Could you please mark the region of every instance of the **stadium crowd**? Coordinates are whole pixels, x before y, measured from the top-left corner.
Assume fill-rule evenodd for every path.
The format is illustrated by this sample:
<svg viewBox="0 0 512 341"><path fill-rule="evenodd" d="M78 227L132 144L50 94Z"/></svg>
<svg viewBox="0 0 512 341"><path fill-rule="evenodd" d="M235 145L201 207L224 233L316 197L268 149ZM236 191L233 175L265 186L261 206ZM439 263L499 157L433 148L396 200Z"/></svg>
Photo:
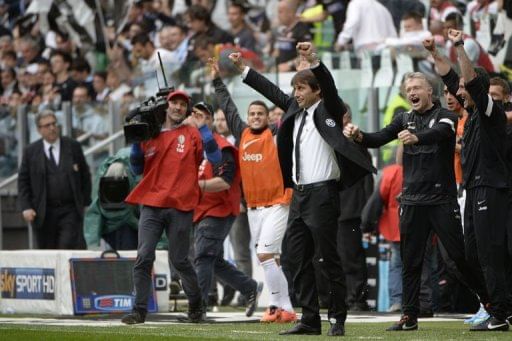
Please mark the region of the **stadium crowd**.
<svg viewBox="0 0 512 341"><path fill-rule="evenodd" d="M328 308L329 336L343 335L347 311L368 311L368 278L363 235L379 234L390 244L389 312L402 312L402 319L387 330L416 330L418 317L429 317L438 312L472 312L470 330L508 330L512 319L512 278L506 257L512 257L512 220L509 216L512 165L510 79L512 71L512 2L504 0L242 0L222 1L208 0L60 1L0 1L0 178L9 176L19 168L18 195L24 219L35 227L39 248L64 249L98 248L101 240L113 249L137 249L134 279L136 297L133 312L122 319L127 325L145 322L151 270L157 247L168 248L173 284L189 301L188 322L202 322L212 305L213 275L224 286L222 304L230 304L236 290L248 317L254 313L263 284L252 279L251 259L253 251L264 271L264 285L271 297L261 322L299 322L282 334L321 334L319 308ZM338 93L332 71L341 65L341 54L350 51L350 68L360 69L369 55L370 72L379 72L383 50L390 50L393 57L406 53L411 58L415 72L404 75L400 90L385 103L383 124L378 132L363 132L356 123L364 110L349 107L342 91ZM122 128L126 115L168 83L174 87L165 97L168 104L160 133L109 156L105 148L86 161L81 147L90 147ZM239 107L226 84L237 77L259 93L247 107ZM287 94L260 73L290 73L293 94ZM366 148L381 148L378 179L374 182L372 159ZM228 236L234 252L234 265L224 259L224 241ZM70 117L70 137L61 136L59 125ZM22 124L28 131L25 141L20 141L16 130ZM395 140L400 142L387 149L383 145ZM298 320L294 307L303 308Z"/></svg>

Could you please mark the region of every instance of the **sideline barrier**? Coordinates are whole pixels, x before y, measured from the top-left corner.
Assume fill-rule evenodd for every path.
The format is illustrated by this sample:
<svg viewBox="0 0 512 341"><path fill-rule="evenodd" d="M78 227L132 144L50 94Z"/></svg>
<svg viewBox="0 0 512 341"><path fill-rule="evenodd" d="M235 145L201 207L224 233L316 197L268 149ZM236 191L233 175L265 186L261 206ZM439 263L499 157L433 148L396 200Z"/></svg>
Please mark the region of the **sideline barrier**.
<svg viewBox="0 0 512 341"><path fill-rule="evenodd" d="M16 250L14 251L0 251L0 313L7 314L18 314L23 313L61 315L74 315L70 265L70 258L100 258L102 251L70 250ZM157 250L154 266L155 278L160 278L156 287L156 296L158 312L169 312L169 286L170 276L166 250ZM136 251L117 251L122 258L136 258Z"/></svg>

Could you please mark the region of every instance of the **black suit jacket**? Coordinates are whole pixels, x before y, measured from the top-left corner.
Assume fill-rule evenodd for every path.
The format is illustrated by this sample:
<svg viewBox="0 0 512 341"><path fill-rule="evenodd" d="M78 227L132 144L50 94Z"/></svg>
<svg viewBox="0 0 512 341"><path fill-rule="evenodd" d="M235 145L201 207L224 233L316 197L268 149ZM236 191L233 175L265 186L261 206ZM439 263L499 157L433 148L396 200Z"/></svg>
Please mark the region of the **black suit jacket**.
<svg viewBox="0 0 512 341"><path fill-rule="evenodd" d="M34 223L34 227L39 228L44 222L46 211L46 200L47 196L46 179L46 174L44 146L42 138L26 147L24 151L18 177L18 199L21 210L34 209L37 213ZM60 157L59 166L66 174L70 183L74 199L74 204L80 216L83 216L84 208L91 203L91 175L81 147L78 142L67 137L60 137Z"/></svg>
<svg viewBox="0 0 512 341"><path fill-rule="evenodd" d="M346 110L343 102L339 96L333 79L326 66L321 63L311 69L319 83L323 97L314 114L314 123L322 138L334 149L337 163L341 170L340 189L347 188L369 173L376 171L362 148L343 136L343 128L342 117ZM285 187L293 187L292 171L293 133L295 116L302 111L295 98L287 95L283 92L277 86L251 68L244 82L266 97L285 112L282 118L282 123L277 135L277 141L278 151Z"/></svg>

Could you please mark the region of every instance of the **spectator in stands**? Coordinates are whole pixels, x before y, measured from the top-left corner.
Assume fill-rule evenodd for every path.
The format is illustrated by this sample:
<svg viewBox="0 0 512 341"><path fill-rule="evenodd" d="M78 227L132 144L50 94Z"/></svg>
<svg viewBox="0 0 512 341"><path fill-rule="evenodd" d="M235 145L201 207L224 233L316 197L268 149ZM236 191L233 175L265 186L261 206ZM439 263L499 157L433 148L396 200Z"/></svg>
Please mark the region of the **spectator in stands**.
<svg viewBox="0 0 512 341"><path fill-rule="evenodd" d="M132 38L131 43L133 47L132 52L133 57L139 61L137 68L144 80L143 88L144 87L143 95L147 97L155 95L158 90L158 83L164 86L164 81L160 67L160 62L158 58L158 52L159 54L166 74L172 73L177 68L178 64L176 57L169 51L162 48L156 49L153 42L147 34L141 33Z"/></svg>
<svg viewBox="0 0 512 341"><path fill-rule="evenodd" d="M284 0L280 0L278 4L278 21L279 25L278 32L275 37L275 41L273 47L273 56L276 57L277 70L280 72L287 72L295 70L295 59L297 56L296 46L298 42L307 42L312 40L312 37L309 25L300 21L297 14L298 4L296 1Z"/></svg>
<svg viewBox="0 0 512 341"><path fill-rule="evenodd" d="M489 55L475 39L469 35L464 33L463 37L464 43L464 48L471 62L476 66L483 67L489 73L495 72L495 68ZM457 63L457 58L456 49L452 41L448 37L449 29L462 30L464 25L462 16L457 13L451 13L446 18L444 22L444 35L446 42L446 46L445 46L448 56L452 63Z"/></svg>
<svg viewBox="0 0 512 341"><path fill-rule="evenodd" d="M67 101L71 101L73 95L73 91L77 84L71 77L70 72L70 68L72 64L72 60L71 56L67 53L57 50L52 53L50 60L52 73L56 76L56 86L61 96L61 100L64 102Z"/></svg>
<svg viewBox="0 0 512 341"><path fill-rule="evenodd" d="M390 38L386 39L386 45L398 48L402 52L410 54L414 56L421 54L425 57L425 52L422 44L423 40L432 36L431 32L423 27L423 16L417 12L406 12L401 20L403 29L400 33L400 38Z"/></svg>
<svg viewBox="0 0 512 341"><path fill-rule="evenodd" d="M48 109L57 110L61 102L60 95L58 89L55 84L56 79L54 74L48 70L42 76L42 84L39 90L39 94L41 97L41 109Z"/></svg>
<svg viewBox="0 0 512 341"><path fill-rule="evenodd" d="M2 51L1 57L1 61L2 69L8 67L12 68L16 68L17 66L17 59L16 52L12 50L8 50L6 51Z"/></svg>
<svg viewBox="0 0 512 341"><path fill-rule="evenodd" d="M386 38L398 37L396 31L391 14L385 7L376 0L353 0L349 2L347 13L347 19L342 32L338 35L336 49L338 50L347 49L349 41L352 40L354 50L358 53L364 50L371 51L375 51L385 42Z"/></svg>
<svg viewBox="0 0 512 341"><path fill-rule="evenodd" d="M72 109L73 128L75 129L74 136L78 137L84 134L90 134L89 146L92 146L99 139L104 139L108 134L110 125L106 118L100 114L92 107L88 89L83 85L79 85L73 90Z"/></svg>
<svg viewBox="0 0 512 341"><path fill-rule="evenodd" d="M194 41L196 37L202 34L205 34L210 37L212 42L215 44L234 43L233 36L229 33L221 29L211 21L210 14L206 8L200 5L191 5L186 13L186 20L188 28L190 32L190 45L194 47Z"/></svg>
<svg viewBox="0 0 512 341"><path fill-rule="evenodd" d="M26 67L30 64L36 63L43 59L40 54L40 47L38 42L34 39L30 37L22 37L19 43L19 51L16 52L21 53L21 58L18 62L18 66Z"/></svg>
<svg viewBox="0 0 512 341"><path fill-rule="evenodd" d="M161 47L170 51L174 54L177 62L180 65L184 63L187 57L189 42L187 35L187 27L180 25L175 25L171 26L167 26L163 27L159 35Z"/></svg>
<svg viewBox="0 0 512 341"><path fill-rule="evenodd" d="M232 0L228 8L228 20L231 27L230 32L233 36L235 45L244 48L258 52L258 46L253 30L247 25L245 17L247 13L248 9L247 4L242 0Z"/></svg>
<svg viewBox="0 0 512 341"><path fill-rule="evenodd" d="M95 97L96 93L94 90L92 82L91 68L87 60L81 57L76 57L73 61L71 68L71 77L77 84L84 85L88 88L91 97Z"/></svg>
<svg viewBox="0 0 512 341"><path fill-rule="evenodd" d="M379 0L379 2L385 6L388 10L392 16L396 31L400 31L400 24L403 19L404 21L404 16L408 13L414 12L419 14L421 18L425 18L426 11L425 6L423 2L419 0Z"/></svg>
<svg viewBox="0 0 512 341"><path fill-rule="evenodd" d="M94 73L93 78L93 83L92 81L94 91L96 95L95 97L95 101L100 103L105 102L108 98L110 91L111 91L106 82L107 76L107 72L98 71Z"/></svg>
<svg viewBox="0 0 512 341"><path fill-rule="evenodd" d="M346 15L347 7L349 0L315 0L316 3L322 6L322 10L321 14L313 17L305 18L301 17L301 21L305 23L309 23L322 22L326 20L331 15L333 25L334 33L334 41L342 30L346 19Z"/></svg>
<svg viewBox="0 0 512 341"><path fill-rule="evenodd" d="M59 137L58 123L55 115L50 109L37 114L36 121L37 128L42 138L28 146L24 151L22 163L19 170L18 185L18 197L25 221L33 224L36 234L38 247L42 249L85 249L85 243L83 233L83 219L84 211L91 201L91 176L83 153L79 143L67 137Z"/></svg>
<svg viewBox="0 0 512 341"><path fill-rule="evenodd" d="M131 89L128 85L121 81L120 76L117 71L118 70L112 69L107 70L107 78L106 83L109 89L111 90L109 94L109 99L113 101L117 101L121 99L124 94L131 91Z"/></svg>
<svg viewBox="0 0 512 341"><path fill-rule="evenodd" d="M461 14L458 8L449 0L430 0L429 22L429 26L432 25L433 21L445 22L449 14L455 13L460 15Z"/></svg>
<svg viewBox="0 0 512 341"><path fill-rule="evenodd" d="M3 99L5 99L9 97L13 92L17 90L19 91L17 84L16 75L16 71L12 68L6 67L1 70L1 95Z"/></svg>

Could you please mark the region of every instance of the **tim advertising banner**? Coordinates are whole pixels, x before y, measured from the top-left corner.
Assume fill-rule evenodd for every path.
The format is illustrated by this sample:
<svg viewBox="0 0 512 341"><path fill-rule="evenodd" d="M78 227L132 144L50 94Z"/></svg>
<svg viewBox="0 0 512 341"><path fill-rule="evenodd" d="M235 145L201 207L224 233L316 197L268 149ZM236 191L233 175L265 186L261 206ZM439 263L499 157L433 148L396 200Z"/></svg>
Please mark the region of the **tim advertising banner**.
<svg viewBox="0 0 512 341"><path fill-rule="evenodd" d="M54 269L42 268L32 268L2 267L0 270L0 290L2 299L46 300L55 300L55 273Z"/></svg>

